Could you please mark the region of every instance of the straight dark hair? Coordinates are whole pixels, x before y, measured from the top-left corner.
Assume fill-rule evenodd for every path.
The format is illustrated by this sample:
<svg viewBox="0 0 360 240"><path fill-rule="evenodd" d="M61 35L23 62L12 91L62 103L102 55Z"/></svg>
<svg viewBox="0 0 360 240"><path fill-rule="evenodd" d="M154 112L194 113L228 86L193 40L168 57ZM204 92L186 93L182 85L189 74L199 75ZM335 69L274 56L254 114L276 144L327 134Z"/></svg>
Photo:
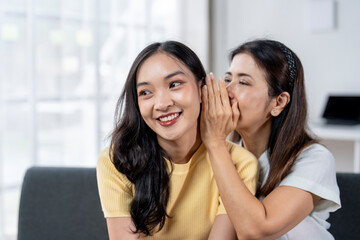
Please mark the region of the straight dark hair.
<svg viewBox="0 0 360 240"><path fill-rule="evenodd" d="M307 105L304 82L304 71L300 60L294 52L281 43L273 40L259 39L242 44L230 53L231 62L235 56L242 53L248 54L252 56L258 66L264 71L266 80L269 88L268 93L269 98L277 97L283 92L288 92L290 95L290 101L280 115L272 118L271 130L267 146L270 168L269 174L265 183L257 192L257 196L266 196L289 174L295 162L297 157L305 147L316 142L307 132ZM287 58L287 54L291 54L296 66L291 66L295 72L295 76L290 80L289 62ZM236 135L233 135L232 140L236 140Z"/></svg>
<svg viewBox="0 0 360 240"><path fill-rule="evenodd" d="M130 214L136 228L135 233L142 233L148 236L153 234L153 231L157 225L159 232L164 225L167 214L166 209L169 197L169 184L171 169L168 169L164 157L170 159L165 150L160 147L157 140L157 135L147 126L140 113L136 85L137 74L139 69L144 61L156 53L163 53L185 64L191 71L194 75L197 81L203 81L206 74L201 62L195 53L189 48L180 42L172 41L168 41L160 43L158 42L148 46L139 53L131 67L122 93L117 103L115 115L115 127L112 133L111 138L110 156L117 170L124 175L134 184L135 190L135 195L130 205Z"/></svg>

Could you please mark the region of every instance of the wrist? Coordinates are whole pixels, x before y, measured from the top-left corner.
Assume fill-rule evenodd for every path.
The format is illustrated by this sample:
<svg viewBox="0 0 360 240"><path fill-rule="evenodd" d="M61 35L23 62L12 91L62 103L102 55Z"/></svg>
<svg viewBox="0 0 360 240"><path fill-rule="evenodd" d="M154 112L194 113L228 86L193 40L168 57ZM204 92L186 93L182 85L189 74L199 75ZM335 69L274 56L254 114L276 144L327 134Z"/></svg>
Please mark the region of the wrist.
<svg viewBox="0 0 360 240"><path fill-rule="evenodd" d="M204 144L208 150L209 151L215 148L224 147L226 147L226 139L206 139L208 140L204 141L203 140Z"/></svg>

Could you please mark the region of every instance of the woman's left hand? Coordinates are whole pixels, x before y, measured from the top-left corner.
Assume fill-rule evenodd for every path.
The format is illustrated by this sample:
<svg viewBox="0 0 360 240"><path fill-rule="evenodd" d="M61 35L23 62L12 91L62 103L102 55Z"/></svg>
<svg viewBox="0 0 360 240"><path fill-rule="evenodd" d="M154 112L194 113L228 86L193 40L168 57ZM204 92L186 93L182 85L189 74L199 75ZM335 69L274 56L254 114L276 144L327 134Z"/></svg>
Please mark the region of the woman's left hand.
<svg viewBox="0 0 360 240"><path fill-rule="evenodd" d="M231 105L225 83L222 77L219 80L219 89L218 89L214 75L211 72L206 78L206 85L203 86L202 91L202 103L201 122L200 127L201 133L201 137L206 147L216 147L220 143L225 141L227 136L236 128L240 114L238 107L237 102L233 103L231 107Z"/></svg>

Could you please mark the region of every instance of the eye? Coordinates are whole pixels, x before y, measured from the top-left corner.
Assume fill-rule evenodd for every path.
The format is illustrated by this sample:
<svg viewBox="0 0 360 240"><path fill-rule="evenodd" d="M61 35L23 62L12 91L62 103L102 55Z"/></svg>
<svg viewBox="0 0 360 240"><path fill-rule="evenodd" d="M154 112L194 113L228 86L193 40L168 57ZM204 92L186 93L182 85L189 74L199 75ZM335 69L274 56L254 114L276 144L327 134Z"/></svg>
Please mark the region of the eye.
<svg viewBox="0 0 360 240"><path fill-rule="evenodd" d="M231 79L227 77L225 77L224 80L225 83L228 84L231 82Z"/></svg>
<svg viewBox="0 0 360 240"><path fill-rule="evenodd" d="M175 81L173 82L171 82L169 86L171 88L173 88L178 86L182 83L181 82Z"/></svg>
<svg viewBox="0 0 360 240"><path fill-rule="evenodd" d="M151 92L147 90L143 90L139 91L138 95L141 96L146 96L150 94Z"/></svg>
<svg viewBox="0 0 360 240"><path fill-rule="evenodd" d="M239 82L240 85L250 85L246 80L240 79Z"/></svg>

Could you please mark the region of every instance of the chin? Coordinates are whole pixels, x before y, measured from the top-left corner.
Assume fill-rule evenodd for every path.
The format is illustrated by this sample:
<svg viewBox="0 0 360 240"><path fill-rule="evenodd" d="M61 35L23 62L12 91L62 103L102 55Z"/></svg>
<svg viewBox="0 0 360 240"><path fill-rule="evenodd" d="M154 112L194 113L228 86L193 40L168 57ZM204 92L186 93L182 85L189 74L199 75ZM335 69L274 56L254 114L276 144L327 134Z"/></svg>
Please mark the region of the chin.
<svg viewBox="0 0 360 240"><path fill-rule="evenodd" d="M179 133L170 134L167 133L163 134L157 134L158 136L158 138L168 141L175 141L180 138L180 136L184 135Z"/></svg>

